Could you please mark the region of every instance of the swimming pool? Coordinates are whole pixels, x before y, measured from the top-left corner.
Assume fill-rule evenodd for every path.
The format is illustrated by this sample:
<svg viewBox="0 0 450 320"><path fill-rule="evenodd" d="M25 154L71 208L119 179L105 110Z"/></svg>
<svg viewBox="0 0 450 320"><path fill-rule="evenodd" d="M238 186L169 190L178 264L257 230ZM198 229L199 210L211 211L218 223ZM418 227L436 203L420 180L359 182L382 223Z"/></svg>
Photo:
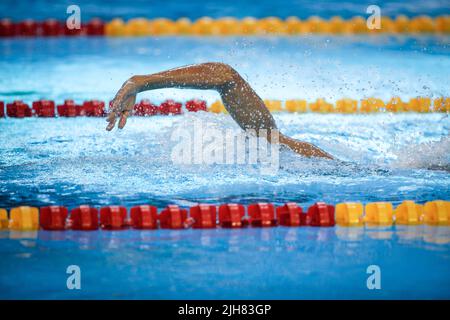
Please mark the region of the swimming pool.
<svg viewBox="0 0 450 320"><path fill-rule="evenodd" d="M293 200L304 208L319 200L334 204L346 201L389 201L396 205L407 198L420 203L436 199L449 200L450 120L446 114L386 113L363 115L277 113L275 118L282 133L316 144L337 157L339 161L303 159L288 151L281 151L279 171L274 175L262 175L257 165L204 165L182 166L171 163L171 151L176 143L170 139L176 128L185 128L194 136L193 122L199 120L221 130L239 128L228 115L199 112L177 116L133 117L122 131L106 132L103 118L0 119L0 207L62 205L72 208L85 203L96 207L117 204L129 207L147 202L161 209L171 202L187 208L200 202L216 204L234 202L246 204L263 201L279 204ZM0 298L140 298L199 299L396 298L450 298L449 227L397 226L386 228L249 228L241 230L187 230L64 232L0 232ZM124 39L98 38L4 39L0 40L0 100L21 99L28 102L42 98L57 100L111 99L119 86L131 75L150 73L187 64L214 60L229 63L243 75L263 98L284 100L301 97L311 101L319 97L332 101L345 97L357 99L376 96L386 100L395 95L407 99L418 96L448 96L450 57L448 36L383 36L372 37L325 36L221 38L174 37ZM218 98L217 92L165 89L139 95L160 103L168 97L183 101L196 97L212 102ZM79 264L83 274L82 290L66 290L66 267ZM379 265L383 273L382 290L367 290L368 265Z"/></svg>
<svg viewBox="0 0 450 320"><path fill-rule="evenodd" d="M346 163L300 159L290 152L281 152L280 169L276 176L261 176L258 169L250 170L249 165L171 166L171 151L178 141L171 141L171 136L177 128L191 127L190 132L194 137L194 129L190 124L196 119L220 129L239 129L229 116L202 112L168 117L132 118L124 131L105 132L105 119L92 118L26 119L8 119L1 122L1 171L2 203L6 208L21 204L26 199L28 204L40 206L59 202L71 206L82 204L101 205L120 202L126 205L134 205L145 199L161 206L177 200L186 205L201 201L236 201L269 200L277 202L293 199L306 206L318 199L333 202L355 200L361 201L384 200L393 202L409 198L422 202L447 197L449 186L448 172L427 168L449 166L449 142L447 136L450 122L446 114L396 114L384 113L367 115L311 114L274 114L280 130L288 135L315 143ZM30 101L45 97L59 102L68 97L78 101L91 98L109 100L125 78L137 73L150 73L191 62L224 60L244 74L262 97L282 100L301 97L311 100L321 96L330 101L349 96L359 98L378 96L387 100L390 96L397 95L405 99L419 95L446 96L449 75L440 71L449 67L450 61L447 47L439 45L440 38L421 39L428 51L418 51L419 44L412 39L381 37L371 39L314 37L310 38L234 39L98 39L6 40L1 43L4 58L0 64L3 71L1 99ZM202 98L210 102L219 98L214 91L163 89L141 95L159 103L168 97L184 101L194 97Z"/></svg>

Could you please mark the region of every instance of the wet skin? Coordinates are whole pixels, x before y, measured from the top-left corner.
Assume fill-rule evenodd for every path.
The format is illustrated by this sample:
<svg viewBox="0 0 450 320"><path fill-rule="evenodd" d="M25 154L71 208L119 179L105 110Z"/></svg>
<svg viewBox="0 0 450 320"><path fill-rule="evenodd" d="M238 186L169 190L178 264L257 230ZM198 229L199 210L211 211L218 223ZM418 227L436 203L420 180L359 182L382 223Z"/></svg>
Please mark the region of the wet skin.
<svg viewBox="0 0 450 320"><path fill-rule="evenodd" d="M136 101L136 95L140 92L157 89L168 88L209 89L216 90L220 95L224 105L231 116L243 130L253 129L257 132L261 129L267 129L267 139L271 142L271 133L280 133L273 143L279 143L306 157L320 157L334 159L331 155L311 144L293 139L278 132L277 126L273 117L263 101L243 78L231 66L221 63L206 63L195 65L191 65L149 75L135 75L125 82L116 95L112 102L111 109L107 119L108 123L106 130L111 131L119 118L118 128L122 129L133 109Z"/></svg>

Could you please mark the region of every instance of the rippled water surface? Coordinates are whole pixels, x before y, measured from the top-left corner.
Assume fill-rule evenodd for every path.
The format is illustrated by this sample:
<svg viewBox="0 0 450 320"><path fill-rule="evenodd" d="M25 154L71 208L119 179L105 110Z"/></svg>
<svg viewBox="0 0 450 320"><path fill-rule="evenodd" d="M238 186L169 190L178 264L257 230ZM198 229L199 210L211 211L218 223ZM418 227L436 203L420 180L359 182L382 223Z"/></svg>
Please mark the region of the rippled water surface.
<svg viewBox="0 0 450 320"><path fill-rule="evenodd" d="M59 203L71 207L82 204L101 205L118 203L129 206L150 201L160 206L173 202L183 205L190 205L198 201L218 203L227 201L246 202L261 200L280 202L293 199L304 205L320 200L336 203L340 201L398 201L412 199L421 202L440 198L447 199L450 188L449 170L449 140L445 137L449 128L449 120L441 115L377 115L363 116L323 115L297 115L281 114L276 116L280 129L288 135L315 143L336 156L340 161L304 159L287 150L281 150L277 172L266 174L262 169L263 165L202 164L186 165L173 163L173 151L180 141L174 133L181 128L185 128L193 141L199 135L191 125L195 119L222 129L239 129L229 116L202 113L174 117L132 118L123 131L106 132L104 119L81 118L73 119L45 119L7 120L2 123L0 187L2 205L8 207L25 203L40 206ZM208 127L204 127L202 133L208 138Z"/></svg>

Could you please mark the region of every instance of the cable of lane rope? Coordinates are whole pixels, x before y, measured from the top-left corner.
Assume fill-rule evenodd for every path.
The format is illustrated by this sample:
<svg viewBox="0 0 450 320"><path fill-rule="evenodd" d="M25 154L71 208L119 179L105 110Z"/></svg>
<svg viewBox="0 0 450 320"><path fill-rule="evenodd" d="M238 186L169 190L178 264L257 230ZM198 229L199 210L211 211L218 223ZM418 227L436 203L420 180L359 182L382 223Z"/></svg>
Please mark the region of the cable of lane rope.
<svg viewBox="0 0 450 320"><path fill-rule="evenodd" d="M191 227L197 229L207 229L219 227L225 228L262 227L274 227L278 225L292 227L308 226L319 227L332 227L336 225L349 227L370 226L415 225L446 226L450 225L450 202L441 200L429 201L422 205L410 200L405 200L395 208L390 202L372 202L365 205L359 202L346 202L333 205L322 202L317 202L305 210L295 202L288 202L281 206L276 207L271 203L262 202L250 204L246 206L233 203L222 204L218 206L210 204L199 204L187 209L181 208L177 205L169 205L158 213L157 207L146 204L132 207L128 213L127 207L114 205L98 208L85 205L74 208L69 212L68 208L63 206L50 206L38 208L27 206L14 207L9 211L0 208L0 229L9 229L15 231L26 231L42 229L47 230L96 230L100 228L108 230L126 229L130 227L136 229L183 229Z"/></svg>
<svg viewBox="0 0 450 320"><path fill-rule="evenodd" d="M251 17L240 19L229 17L214 19L206 16L193 21L187 18L182 18L175 20L160 18L151 19L143 18L134 18L126 21L118 17L108 22L95 18L86 23L82 24L80 29L68 29L63 22L53 19L49 19L41 22L30 19L16 22L6 18L0 20L0 37L25 36L29 37L42 36L120 36L168 36L172 35L221 36L276 35L325 34L377 34L384 33L401 34L405 33L420 34L450 34L450 15L444 15L433 17L422 15L410 18L404 15L400 15L394 18L384 16L380 18L380 29L369 29L364 18L360 16L356 16L349 19L344 19L338 16L326 19L315 16L302 20L296 17L290 17L284 20L276 17L269 17L258 19Z"/></svg>
<svg viewBox="0 0 450 320"><path fill-rule="evenodd" d="M398 33L450 33L450 16L446 15L433 18L426 16L420 16L411 18L401 15L394 19L382 16L380 29L368 29L364 18L359 16L346 20L339 17L333 17L327 20L314 16L304 20L294 17L290 17L285 20L275 17L257 19L250 17L240 20L230 17L215 19L205 17L192 21L183 17L175 21L163 18L151 20L140 18L131 19L126 22L120 19L114 19L105 25L105 34L112 36L135 36L158 35L201 35L205 36L212 35L222 36L245 35L262 35L266 34L279 35L290 35L315 33L332 34L357 34Z"/></svg>
<svg viewBox="0 0 450 320"><path fill-rule="evenodd" d="M281 112L301 113L312 112L316 113L367 114L383 112L402 113L406 112L429 113L450 113L450 97L440 97L433 100L429 97L418 97L403 101L398 97L394 97L386 102L378 98L369 98L358 100L346 98L338 100L334 103L328 102L324 99L320 98L315 101L309 102L303 99L293 99L284 101L278 100L264 100L265 105L272 113ZM40 117L73 117L82 116L101 117L107 114L105 102L98 100L88 100L78 105L74 100L67 99L63 103L58 105L52 100L40 100L32 102L31 106L20 99L6 104L0 100L0 118L22 118L35 116ZM146 98L135 104L132 115L137 116L174 115L181 114L186 111L190 112L207 111L215 113L227 113L223 104L219 99L208 106L206 101L198 99L192 99L183 103L169 99L159 104L153 103Z"/></svg>

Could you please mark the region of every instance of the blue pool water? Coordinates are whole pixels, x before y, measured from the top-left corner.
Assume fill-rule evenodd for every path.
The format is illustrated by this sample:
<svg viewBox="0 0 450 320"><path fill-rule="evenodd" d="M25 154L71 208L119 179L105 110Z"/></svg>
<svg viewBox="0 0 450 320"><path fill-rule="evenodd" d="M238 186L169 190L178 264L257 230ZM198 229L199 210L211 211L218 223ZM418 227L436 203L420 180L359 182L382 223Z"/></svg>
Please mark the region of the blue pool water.
<svg viewBox="0 0 450 320"><path fill-rule="evenodd" d="M400 0L347 0L343 1L331 0L279 0L275 2L271 0L260 0L256 3L251 0L232 1L210 0L193 0L189 1L177 0L136 0L131 3L126 0L113 0L105 2L101 0L79 0L75 3L70 0L58 0L54 1L42 0L22 0L18 1L10 0L2 0L0 4L1 15L19 20L26 18L40 19L53 18L63 20L67 19L66 8L70 5L76 4L80 7L82 19L86 21L94 17L98 17L108 21L119 16L125 19L140 17L164 17L175 19L182 17L188 17L194 20L203 16L218 17L231 16L239 18L250 16L258 17L275 16L283 18L294 15L304 19L314 15L326 18L336 15L346 18L358 15L366 15L366 8L371 5L378 5L383 15L394 17L399 14L414 16L424 14L432 16L448 14L450 7L450 3L445 0L429 0L425 1L417 0L404 1Z"/></svg>
<svg viewBox="0 0 450 320"><path fill-rule="evenodd" d="M391 201L396 205L407 198L421 203L436 199L450 200L450 160L449 117L444 114L392 114L360 115L276 114L275 119L282 132L295 138L313 142L337 157L337 161L303 159L287 151L281 151L277 174L262 174L258 165L177 165L172 162L171 153L177 142L170 139L177 129L184 128L193 136L199 133L192 125L198 120L220 130L240 130L229 116L201 113L169 117L131 118L123 131L106 132L104 119L85 118L65 119L0 119L0 207L7 208L25 204L36 206L59 204L71 208L81 204L100 206L118 203L127 207L148 202L161 208L172 202L185 207L201 202L211 203L268 201L278 204L294 200L305 208L319 199L333 204L344 201ZM421 226L380 229L348 228L290 228L226 230L55 232L0 232L0 298L370 298L450 298L450 228ZM415 37L400 36L355 37L304 36L300 37L201 38L189 37L122 39L0 39L0 100L9 101L20 99L29 102L40 98L53 99L59 103L68 98L110 100L124 81L133 74L150 73L181 65L210 61L226 62L237 68L264 99L304 98L311 101L321 96L332 102L343 97L358 99L375 96L387 100L394 95L406 99L418 96L449 96L450 70L449 36ZM386 5L394 13L441 15L447 4L441 1L399 2ZM211 102L219 98L216 92L172 89L145 93L139 96L159 102L169 97L182 101L195 97ZM68 265L79 265L82 273L82 289L70 291L66 287ZM379 265L382 273L382 290L367 290L368 265ZM212 5L206 5L199 15L234 15L267 15L253 10L221 11ZM44 12L38 0L30 12L39 18L55 15L57 4ZM116 17L116 11L93 5L86 8L87 16L105 12L104 18ZM359 5L349 0L339 7L343 15L354 15ZM1 10L8 1L0 3L0 12L8 12L15 18L27 17L19 5L7 10ZM315 2L294 3L307 16L316 9ZM165 16L185 15L195 17L193 12L178 8ZM128 12L120 10L121 16L132 17L143 4L139 3ZM325 16L334 14L332 5L326 5L317 14ZM159 11L150 11L144 16L159 16ZM208 127L199 132L208 136ZM292 14L277 12L281 16Z"/></svg>
<svg viewBox="0 0 450 320"><path fill-rule="evenodd" d="M120 299L353 299L390 299L394 298L415 299L448 299L450 283L449 272L449 228L420 226L385 230L366 230L359 228L291 228L281 227L270 229L222 230L145 231L53 232L40 231L34 234L0 233L0 251L2 258L0 265L0 298L53 299L91 299L95 298ZM66 268L71 265L78 265L81 270L81 290L68 290ZM369 265L378 265L381 271L381 290L368 290L366 283L369 276L366 272Z"/></svg>

